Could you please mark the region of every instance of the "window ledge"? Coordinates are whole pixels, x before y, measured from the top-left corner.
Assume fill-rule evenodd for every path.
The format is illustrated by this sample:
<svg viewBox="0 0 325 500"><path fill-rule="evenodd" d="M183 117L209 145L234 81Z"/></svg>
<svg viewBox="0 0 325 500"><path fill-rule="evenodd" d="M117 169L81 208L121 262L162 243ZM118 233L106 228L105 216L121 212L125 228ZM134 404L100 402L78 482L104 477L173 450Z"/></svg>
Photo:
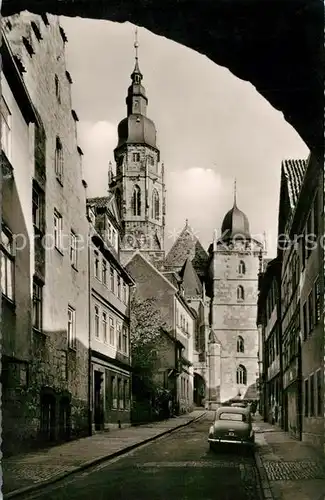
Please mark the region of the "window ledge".
<svg viewBox="0 0 325 500"><path fill-rule="evenodd" d="M41 329L37 328L33 326L32 328L33 332L34 332L39 335L43 337L47 337L46 336L45 332Z"/></svg>
<svg viewBox="0 0 325 500"><path fill-rule="evenodd" d="M15 313L16 307L15 301L11 299L3 293L2 294L2 298L13 310Z"/></svg>
<svg viewBox="0 0 325 500"><path fill-rule="evenodd" d="M63 251L56 246L55 245L55 250L62 256L64 256Z"/></svg>
<svg viewBox="0 0 325 500"><path fill-rule="evenodd" d="M63 186L63 180L59 177L56 175L56 179L58 183L59 183L62 188Z"/></svg>

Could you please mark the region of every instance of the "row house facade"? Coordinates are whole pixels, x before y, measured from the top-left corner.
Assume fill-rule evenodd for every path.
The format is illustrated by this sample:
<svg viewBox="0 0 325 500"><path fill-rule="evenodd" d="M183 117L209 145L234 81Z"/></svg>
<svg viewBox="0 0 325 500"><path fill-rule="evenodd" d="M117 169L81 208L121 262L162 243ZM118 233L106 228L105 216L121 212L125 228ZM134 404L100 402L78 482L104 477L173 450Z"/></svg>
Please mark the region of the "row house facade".
<svg viewBox="0 0 325 500"><path fill-rule="evenodd" d="M134 285L133 280L120 263L120 231L119 214L115 198L112 194L107 197L88 199L87 204L87 210L90 226L89 261L90 321L90 345L91 367L90 383L91 389L92 427L94 431L130 424L131 406L131 363L130 340L130 287Z"/></svg>
<svg viewBox="0 0 325 500"><path fill-rule="evenodd" d="M3 367L2 378L10 378L16 371L22 384L20 392L29 402L24 405L26 423L20 427L20 434L25 434L24 428L28 428L26 440L31 444L56 442L89 434L89 388L88 295L87 282L88 270L86 200L85 185L82 178L81 151L77 142L76 126L77 116L71 105L71 77L67 70L64 57L66 38L56 16L47 15L39 16L24 12L4 19L3 28L15 67L15 74L11 68L10 80L23 81L25 96L23 102L32 101L37 119L27 147L27 134L7 85L7 100L2 106L2 113L7 120L2 125L7 137L11 138L10 160L24 180L19 181L19 189L11 189L11 209L7 211L2 248L6 257L10 257L15 273L15 282L19 284L12 306L16 324L10 328L10 339L17 338L17 347L12 346L10 357L20 357L19 370L11 365ZM8 237L11 232L27 235L28 257L26 247L13 255ZM13 224L11 219L17 217L20 210L26 229ZM10 417L3 427L4 435L10 432L10 423L16 413L10 410ZM23 443L24 439L15 432L14 438L5 442ZM6 275L2 296L8 293L10 280ZM30 297L21 298L30 289ZM23 409L17 407L17 412L24 414ZM10 151L10 147L3 143L6 150ZM14 192L20 203L12 197ZM27 350L30 356L27 364Z"/></svg>
<svg viewBox="0 0 325 500"><path fill-rule="evenodd" d="M263 271L259 277L259 290L258 303L257 324L259 328L261 337L259 345L259 357L261 364L259 383L260 397L260 412L266 421L282 425L282 417L280 408L282 407L282 361L281 350L282 346L281 341L280 305L281 265L281 261L277 258L272 260L268 260Z"/></svg>
<svg viewBox="0 0 325 500"><path fill-rule="evenodd" d="M3 35L1 50L2 67L1 84L2 89L1 106L1 269L2 316L1 320L2 344L2 422L3 452L6 454L19 451L32 429L34 415L26 413L26 404L29 398L28 389L30 363L33 356L32 333L32 323L36 318L32 316L32 279L34 272L34 245L33 216L31 204L35 171L34 158L34 140L35 128L40 126L36 112L15 61L6 37ZM17 440L17 427L19 431L19 440Z"/></svg>
<svg viewBox="0 0 325 500"><path fill-rule="evenodd" d="M324 288L322 236L324 232L323 225L323 172L315 158L311 155L307 161L289 160L283 163L282 168L279 219L279 236L277 260L281 261L281 276L279 281L278 268L269 268L263 277L265 296L268 287L267 273L279 284L279 303L276 314L280 338L279 352L281 356L280 361L282 398L278 399L283 429L299 439L323 448L324 442L323 430L324 422L324 350L323 327L323 292ZM268 364L267 352L268 344L264 342L264 371L266 392L270 381L266 368ZM267 316L261 294L260 307Z"/></svg>
<svg viewBox="0 0 325 500"><path fill-rule="evenodd" d="M168 376L173 378L173 382L169 382L169 386L173 386L173 395L176 407L180 413L184 413L191 410L193 403L193 390L194 386L193 373L193 336L195 329L195 314L186 301L182 291L163 275L157 268L152 265L140 251L136 251L131 258L126 264L126 268L133 278L136 284L136 290L139 297L144 300L154 297L156 298L160 313L162 322L167 325L169 337L173 339L175 346L175 363L172 367L166 366L162 369Z"/></svg>

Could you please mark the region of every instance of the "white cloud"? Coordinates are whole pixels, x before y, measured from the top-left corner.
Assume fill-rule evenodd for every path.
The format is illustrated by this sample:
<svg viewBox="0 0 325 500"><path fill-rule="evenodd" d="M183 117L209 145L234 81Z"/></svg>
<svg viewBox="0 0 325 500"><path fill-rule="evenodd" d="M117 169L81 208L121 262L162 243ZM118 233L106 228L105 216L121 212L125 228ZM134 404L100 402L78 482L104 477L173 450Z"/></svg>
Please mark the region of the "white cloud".
<svg viewBox="0 0 325 500"><path fill-rule="evenodd" d="M114 166L113 151L117 144L117 132L115 124L105 121L92 122L80 121L78 128L79 141L84 153L83 162L83 167L84 177L88 185L88 197L105 195L107 191L108 162L111 160Z"/></svg>

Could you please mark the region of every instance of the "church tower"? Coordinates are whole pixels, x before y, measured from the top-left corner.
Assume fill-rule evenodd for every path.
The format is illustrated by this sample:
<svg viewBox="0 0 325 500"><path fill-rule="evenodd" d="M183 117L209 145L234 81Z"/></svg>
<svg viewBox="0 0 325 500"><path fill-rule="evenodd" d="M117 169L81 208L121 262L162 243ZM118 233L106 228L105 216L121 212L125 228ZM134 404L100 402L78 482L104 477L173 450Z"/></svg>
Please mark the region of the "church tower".
<svg viewBox="0 0 325 500"><path fill-rule="evenodd" d="M209 250L210 257L209 272L209 285L211 297L210 314L210 325L211 329L210 342L210 392L216 399L210 404L224 402L234 399L254 398L258 373L258 332L256 326L258 279L260 260L264 252L262 243L251 237L248 218L237 206L235 186L234 202L232 209L228 211L223 220L220 239L215 236L214 241ZM220 360L215 356L216 346L221 349L218 353ZM211 387L216 383L218 387Z"/></svg>
<svg viewBox="0 0 325 500"><path fill-rule="evenodd" d="M137 32L136 29L135 48L135 66L131 76L131 82L126 99L127 115L118 125L118 144L114 151L116 166L116 174L110 184L110 188L115 194L120 213L122 225L121 260L125 263L135 250L139 250L145 254L146 258L156 265L164 260L165 196L164 171L164 165L160 163L160 152L157 146L155 125L147 116L147 106L148 102L145 89L142 83L143 76L139 68Z"/></svg>

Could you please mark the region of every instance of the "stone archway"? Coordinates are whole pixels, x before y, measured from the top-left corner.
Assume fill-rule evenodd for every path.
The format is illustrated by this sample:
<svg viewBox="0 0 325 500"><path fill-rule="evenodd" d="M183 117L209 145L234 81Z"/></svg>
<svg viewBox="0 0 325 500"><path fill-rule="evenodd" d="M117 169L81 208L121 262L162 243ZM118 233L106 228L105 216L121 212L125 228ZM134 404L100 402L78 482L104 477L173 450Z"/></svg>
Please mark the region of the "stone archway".
<svg viewBox="0 0 325 500"><path fill-rule="evenodd" d="M193 401L196 406L203 406L206 393L206 383L203 377L199 374L195 372L194 375L194 386Z"/></svg>
<svg viewBox="0 0 325 500"><path fill-rule="evenodd" d="M234 75L253 84L259 93L265 97L273 107L283 112L285 118L297 131L310 149L322 162L323 136L323 68L324 64L323 39L323 19L324 5L322 0L274 0L270 2L234 0L150 0L126 0L122 2L118 0L107 2L103 0L49 0L41 2L34 0L2 0L2 15L6 16L25 10L40 14L50 13L59 15L84 17L122 22L131 22L193 49L220 65L229 68Z"/></svg>

